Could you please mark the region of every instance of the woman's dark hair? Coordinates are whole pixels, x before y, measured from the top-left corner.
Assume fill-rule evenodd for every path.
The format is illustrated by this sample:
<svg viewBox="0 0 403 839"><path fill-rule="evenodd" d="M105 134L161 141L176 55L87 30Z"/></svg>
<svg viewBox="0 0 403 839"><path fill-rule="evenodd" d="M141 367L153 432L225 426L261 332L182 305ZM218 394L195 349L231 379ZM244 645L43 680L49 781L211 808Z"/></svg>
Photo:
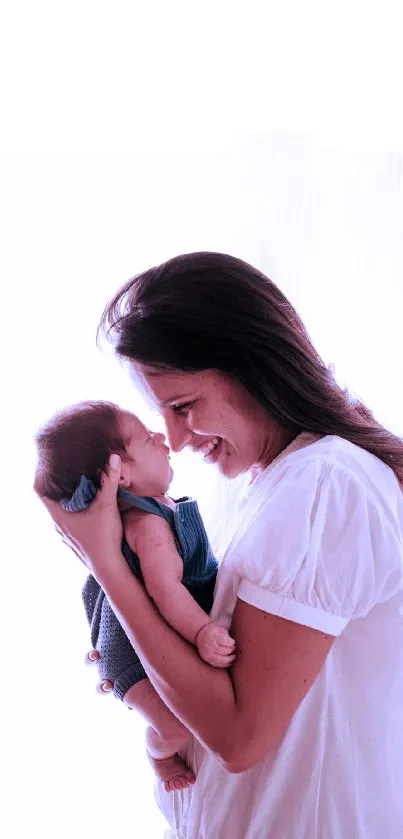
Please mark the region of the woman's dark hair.
<svg viewBox="0 0 403 839"><path fill-rule="evenodd" d="M56 500L70 497L78 485L82 474L93 481L98 490L101 485L101 476L112 453L125 453L125 444L119 425L120 408L112 403L102 401L90 401L71 406L58 413L37 432L35 439L38 456L38 460L33 489L41 496Z"/></svg>
<svg viewBox="0 0 403 839"><path fill-rule="evenodd" d="M371 452L391 467L402 483L403 479L403 441L379 424L366 407L338 385L333 375L316 351L298 314L277 286L261 272L238 258L219 253L201 252L178 256L131 279L120 289L104 311L98 331L104 333L113 343L117 354L125 359L137 361L163 370L190 371L212 369L233 375L282 427L298 432L307 431L322 435L338 435Z"/></svg>

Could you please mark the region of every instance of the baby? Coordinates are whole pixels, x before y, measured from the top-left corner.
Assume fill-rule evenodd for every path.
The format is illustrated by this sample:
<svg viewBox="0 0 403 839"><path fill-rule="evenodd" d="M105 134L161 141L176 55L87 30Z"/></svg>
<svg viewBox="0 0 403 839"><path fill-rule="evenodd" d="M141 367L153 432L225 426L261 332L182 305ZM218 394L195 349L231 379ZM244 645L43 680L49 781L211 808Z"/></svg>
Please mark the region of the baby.
<svg viewBox="0 0 403 839"><path fill-rule="evenodd" d="M188 498L173 500L167 494L173 474L164 435L150 432L137 417L108 402L86 402L66 409L55 416L36 436L38 459L34 488L37 493L54 500L61 500L64 508L73 512L85 509L100 489L102 473L112 453L120 454L122 464L118 501L124 532L122 551L132 571L144 585L164 619L190 643L194 644L205 661L216 667L229 667L235 659L235 643L225 628L214 622L208 616L212 606L217 567L196 502ZM139 710L149 723L146 733L147 752L155 771L164 782L166 791L183 788L195 782L194 774L176 753L186 745L190 733L167 708L149 681L143 666L118 621L97 581L89 574L83 589L84 606L90 624L92 645L99 653L99 670L101 678L112 682L114 694L129 707Z"/></svg>

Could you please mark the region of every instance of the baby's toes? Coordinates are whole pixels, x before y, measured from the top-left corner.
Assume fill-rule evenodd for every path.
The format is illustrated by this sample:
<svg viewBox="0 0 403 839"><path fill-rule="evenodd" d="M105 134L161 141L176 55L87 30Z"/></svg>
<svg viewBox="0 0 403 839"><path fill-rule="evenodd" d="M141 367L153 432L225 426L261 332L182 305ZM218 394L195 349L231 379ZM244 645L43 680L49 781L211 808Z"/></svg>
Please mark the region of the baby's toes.
<svg viewBox="0 0 403 839"><path fill-rule="evenodd" d="M184 789L195 782L195 775L190 769L183 775L179 775L175 776L166 782L164 786L167 792Z"/></svg>
<svg viewBox="0 0 403 839"><path fill-rule="evenodd" d="M165 782L164 787L166 792L172 792L179 788L179 786L177 786L178 778L176 777Z"/></svg>
<svg viewBox="0 0 403 839"><path fill-rule="evenodd" d="M172 782L174 786L174 789L178 790L186 788L188 786L188 782L187 782L185 777L181 776L178 776L174 778Z"/></svg>

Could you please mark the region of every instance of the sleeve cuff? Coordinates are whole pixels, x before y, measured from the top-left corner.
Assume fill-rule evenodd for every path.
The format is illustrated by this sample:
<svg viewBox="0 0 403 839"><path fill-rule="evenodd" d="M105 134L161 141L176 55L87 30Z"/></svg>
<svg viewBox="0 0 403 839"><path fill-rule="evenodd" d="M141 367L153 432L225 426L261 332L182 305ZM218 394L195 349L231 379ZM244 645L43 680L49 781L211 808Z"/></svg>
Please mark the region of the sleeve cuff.
<svg viewBox="0 0 403 839"><path fill-rule="evenodd" d="M127 691L135 684L139 681L148 677L141 662L138 660L123 671L114 682L113 692L116 697L122 701Z"/></svg>
<svg viewBox="0 0 403 839"><path fill-rule="evenodd" d="M247 580L243 579L238 590L238 597L245 602L263 611L296 623L307 626L330 635L339 636L349 621L339 616L320 609L279 595L256 586Z"/></svg>

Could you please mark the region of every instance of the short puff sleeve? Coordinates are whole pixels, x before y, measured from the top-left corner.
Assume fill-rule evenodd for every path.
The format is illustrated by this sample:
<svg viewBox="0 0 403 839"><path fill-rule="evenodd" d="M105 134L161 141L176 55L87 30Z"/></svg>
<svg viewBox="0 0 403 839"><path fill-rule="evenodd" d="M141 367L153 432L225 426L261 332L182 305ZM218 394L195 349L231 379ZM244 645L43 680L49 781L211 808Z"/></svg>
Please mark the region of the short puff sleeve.
<svg viewBox="0 0 403 839"><path fill-rule="evenodd" d="M313 459L284 468L281 477L266 489L266 495L249 527L234 549L231 559L232 570L241 578L238 598L264 611L335 636L339 635L351 619L365 616L379 599L388 583L388 568L377 562L377 556L384 554L385 535L380 511L357 475L347 468L322 459Z"/></svg>

